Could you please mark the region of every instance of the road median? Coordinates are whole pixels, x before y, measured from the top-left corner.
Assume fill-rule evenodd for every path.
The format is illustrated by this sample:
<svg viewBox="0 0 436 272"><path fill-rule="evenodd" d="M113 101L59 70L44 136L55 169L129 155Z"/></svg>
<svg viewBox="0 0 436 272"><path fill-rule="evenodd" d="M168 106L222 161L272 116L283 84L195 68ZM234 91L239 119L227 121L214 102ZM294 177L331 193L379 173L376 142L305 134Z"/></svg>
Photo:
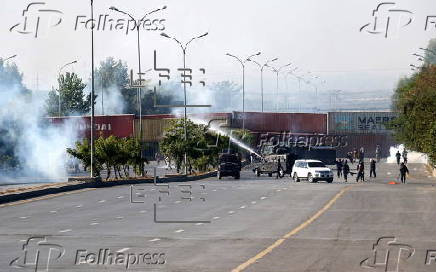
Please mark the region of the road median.
<svg viewBox="0 0 436 272"><path fill-rule="evenodd" d="M22 188L10 189L0 193L0 205L9 203L41 197L86 189L97 188L105 188L117 186L131 185L149 183L157 182L160 183L183 182L194 181L216 176L216 171L209 172L191 176L181 175L171 175L160 178L161 177L156 177L156 179L152 177L125 179L102 181L101 179L81 178L71 178L68 182L56 183L48 185L44 185L28 188Z"/></svg>

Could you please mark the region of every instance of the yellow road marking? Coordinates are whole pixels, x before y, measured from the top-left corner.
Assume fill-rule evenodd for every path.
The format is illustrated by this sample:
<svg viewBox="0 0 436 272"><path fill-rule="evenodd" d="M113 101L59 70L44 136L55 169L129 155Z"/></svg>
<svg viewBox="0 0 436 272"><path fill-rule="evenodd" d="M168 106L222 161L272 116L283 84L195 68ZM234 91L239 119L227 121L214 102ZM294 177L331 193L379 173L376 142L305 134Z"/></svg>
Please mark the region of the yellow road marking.
<svg viewBox="0 0 436 272"><path fill-rule="evenodd" d="M97 189L95 188L88 188L84 189L75 191L66 192L39 197L29 199L18 201L11 203L2 204L1 203L0 208L11 206L14 206L18 205L32 202L40 200L44 200L48 199L62 196L66 195L75 194L88 191L95 190Z"/></svg>
<svg viewBox="0 0 436 272"><path fill-rule="evenodd" d="M259 253L255 256L249 259L245 262L241 264L236 268L231 271L233 272L239 272L244 270L251 265L268 254L273 250L279 246L287 239L295 235L313 222L329 209L346 191L350 189L354 185L348 186L344 188L339 192L321 209L306 221L276 241L271 245Z"/></svg>

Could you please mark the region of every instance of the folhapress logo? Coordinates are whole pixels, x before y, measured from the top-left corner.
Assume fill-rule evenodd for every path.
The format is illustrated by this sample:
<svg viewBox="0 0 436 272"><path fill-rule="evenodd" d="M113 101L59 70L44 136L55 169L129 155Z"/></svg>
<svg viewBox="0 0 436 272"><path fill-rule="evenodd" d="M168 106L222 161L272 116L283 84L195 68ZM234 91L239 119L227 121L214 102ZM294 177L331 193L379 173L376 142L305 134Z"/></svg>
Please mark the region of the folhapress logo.
<svg viewBox="0 0 436 272"><path fill-rule="evenodd" d="M23 253L24 254L10 262L10 266L14 268L31 268L34 272L43 271L49 271L50 264L62 258L65 253L65 249L60 245L48 243L47 239L44 237L30 237L22 247Z"/></svg>
<svg viewBox="0 0 436 272"><path fill-rule="evenodd" d="M74 24L71 25L71 30L78 31L89 31L93 29L96 31L122 31L127 35L137 29L148 31L164 31L166 27L165 28L166 19L158 17L143 18L139 20L135 20L132 18L119 18L113 17L115 14L102 14L98 15L95 15L94 19L89 18L89 15L79 15L75 16ZM30 2L21 13L21 22L13 24L9 29L9 31L33 37L38 38L42 32L48 32L49 29L56 27L62 24L65 25L64 14L62 11L48 7L45 2Z"/></svg>
<svg viewBox="0 0 436 272"><path fill-rule="evenodd" d="M364 260L360 263L361 267L365 268L374 269L377 271L392 272L398 272L400 268L400 263L410 258L414 255L415 251L410 245L397 243L396 237L383 237L378 239L376 243L373 246L373 253L371 257Z"/></svg>

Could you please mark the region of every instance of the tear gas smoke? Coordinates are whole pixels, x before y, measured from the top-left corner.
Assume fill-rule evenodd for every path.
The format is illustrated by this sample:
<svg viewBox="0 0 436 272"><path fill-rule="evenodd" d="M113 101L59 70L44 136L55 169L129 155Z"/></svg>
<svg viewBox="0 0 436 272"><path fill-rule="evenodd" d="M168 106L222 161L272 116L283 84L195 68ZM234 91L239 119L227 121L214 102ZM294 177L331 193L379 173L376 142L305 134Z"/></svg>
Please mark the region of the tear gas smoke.
<svg viewBox="0 0 436 272"><path fill-rule="evenodd" d="M30 94L22 90L17 86L12 87L0 85L0 91L2 95L0 102L0 127L5 133L1 136L0 141L7 144L14 143L13 154L19 162L19 167L0 170L0 183L6 183L16 182L20 176L26 176L25 181L30 182L41 181L41 178L48 182L53 181L62 181L67 175L65 164L67 157L66 148L73 146L77 139L77 134L72 124L66 123L64 125L55 127L49 127L43 122L44 102L46 97L40 96L36 93Z"/></svg>
<svg viewBox="0 0 436 272"><path fill-rule="evenodd" d="M408 164L409 163L418 163L427 164L428 162L428 156L425 154L408 150L407 157ZM397 163L396 154L398 150L402 155L405 148L403 144L400 144L402 145L391 147L390 148L390 155L387 159L387 163ZM401 161L403 161L403 157L401 157Z"/></svg>

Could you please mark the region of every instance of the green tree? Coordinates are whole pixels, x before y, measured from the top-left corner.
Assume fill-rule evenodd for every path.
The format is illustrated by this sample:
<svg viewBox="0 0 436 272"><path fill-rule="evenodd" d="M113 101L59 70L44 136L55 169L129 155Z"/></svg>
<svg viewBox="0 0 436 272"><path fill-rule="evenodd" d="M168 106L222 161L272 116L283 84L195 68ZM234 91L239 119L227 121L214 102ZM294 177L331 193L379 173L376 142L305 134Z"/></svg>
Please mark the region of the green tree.
<svg viewBox="0 0 436 272"><path fill-rule="evenodd" d="M393 110L399 113L399 117L392 123L396 139L401 142L405 143L406 147L419 152L427 153L432 161L436 162L436 66L431 65L422 67L420 72L415 74L409 78L401 79L393 97Z"/></svg>
<svg viewBox="0 0 436 272"><path fill-rule="evenodd" d="M82 79L77 76L77 74L68 72L64 75L60 75L58 79L59 87L57 90L53 90L49 92L49 96L46 102L46 111L49 116L59 116L59 92L60 94L60 116L83 115L89 112L91 104L90 103L91 99L90 94L85 95L84 90L86 86L82 81Z"/></svg>
<svg viewBox="0 0 436 272"><path fill-rule="evenodd" d="M0 168L16 168L20 166L18 157L15 154L18 143L17 135L22 135L22 128L17 120L17 116L13 115L16 113L10 110L17 106L17 102L25 101L26 103L31 101L31 91L27 89L23 82L23 76L15 63L5 62L0 57L0 93L1 97L0 102Z"/></svg>
<svg viewBox="0 0 436 272"><path fill-rule="evenodd" d="M184 166L184 157L185 151L187 156L187 163L186 167L190 170L195 169L201 171L205 171L210 166L216 166L218 154L226 145L228 138L224 136L219 137L214 133L209 131L205 125L196 124L190 120L186 120L188 138L185 140L184 135L184 119L179 119L177 120L173 120L165 132L163 139L160 143L160 149L162 153L175 163L178 173Z"/></svg>
<svg viewBox="0 0 436 272"><path fill-rule="evenodd" d="M240 104L241 86L231 81L223 81L212 84L210 87L213 93L214 101L213 109L216 111L231 111L239 107L238 105Z"/></svg>
<svg viewBox="0 0 436 272"><path fill-rule="evenodd" d="M427 48L430 51L426 51L425 54L425 64L428 65L436 65L436 38L431 40L430 40L429 44Z"/></svg>

